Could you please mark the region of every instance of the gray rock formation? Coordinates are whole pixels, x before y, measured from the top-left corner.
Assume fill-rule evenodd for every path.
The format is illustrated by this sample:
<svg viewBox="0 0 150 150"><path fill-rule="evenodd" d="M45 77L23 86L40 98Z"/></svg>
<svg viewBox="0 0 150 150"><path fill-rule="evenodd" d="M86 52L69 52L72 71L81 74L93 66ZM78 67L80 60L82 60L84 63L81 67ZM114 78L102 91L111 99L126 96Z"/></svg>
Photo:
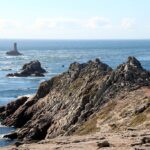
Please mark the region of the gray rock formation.
<svg viewBox="0 0 150 150"><path fill-rule="evenodd" d="M38 61L32 61L26 64L24 64L20 72L15 73L7 74L8 77L14 77L15 76L20 77L35 76L41 77L45 75L43 74L46 73L46 70L41 67L41 63L37 60Z"/></svg>
<svg viewBox="0 0 150 150"><path fill-rule="evenodd" d="M18 139L26 141L47 139L56 137L60 135L70 135L77 131L80 127L96 113L103 109L103 106L122 93L127 93L133 91L137 88L150 86L150 73L142 68L141 64L137 59L133 57L129 57L127 62L120 65L117 69L113 70L107 65L103 63L98 59L82 64L76 62L70 65L69 69L65 72L45 82L41 83L35 96L31 98L29 98L14 111L10 114L8 116L5 110L9 111L7 105L5 109L2 106L1 109L0 116L3 116L3 120L2 124L19 128L13 135L17 136ZM106 115L111 109L109 108L104 115ZM22 69L26 68L27 64ZM14 136L10 135L11 139Z"/></svg>
<svg viewBox="0 0 150 150"><path fill-rule="evenodd" d="M23 55L18 51L17 47L17 43L14 43L14 49L5 53L8 55L12 56L16 56Z"/></svg>

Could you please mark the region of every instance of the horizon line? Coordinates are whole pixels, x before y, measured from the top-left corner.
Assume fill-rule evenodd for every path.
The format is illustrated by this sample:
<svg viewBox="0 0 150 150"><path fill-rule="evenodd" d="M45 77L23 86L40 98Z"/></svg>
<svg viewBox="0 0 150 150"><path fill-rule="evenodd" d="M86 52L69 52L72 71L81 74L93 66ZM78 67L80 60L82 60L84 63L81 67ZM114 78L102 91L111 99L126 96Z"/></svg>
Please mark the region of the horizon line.
<svg viewBox="0 0 150 150"><path fill-rule="evenodd" d="M96 39L98 38L93 39L79 38L80 39L74 38L72 38L68 39L70 38L60 39L62 38L58 39L52 38L54 39L50 38L0 38L0 40L67 40L65 41L71 40L69 41L74 40L92 40L90 41L95 40L113 40L111 41L115 40L113 41L118 40L150 40L150 38L119 38L121 39L116 38L112 38L106 39L108 38L100 39Z"/></svg>

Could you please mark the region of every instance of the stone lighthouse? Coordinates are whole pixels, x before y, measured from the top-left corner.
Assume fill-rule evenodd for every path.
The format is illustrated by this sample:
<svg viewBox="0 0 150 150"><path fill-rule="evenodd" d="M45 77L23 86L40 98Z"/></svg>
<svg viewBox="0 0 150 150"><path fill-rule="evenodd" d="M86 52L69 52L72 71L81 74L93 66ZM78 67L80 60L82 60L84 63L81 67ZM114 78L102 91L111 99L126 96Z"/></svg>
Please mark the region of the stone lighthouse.
<svg viewBox="0 0 150 150"><path fill-rule="evenodd" d="M17 56L22 55L21 52L20 54L17 48L17 43L15 41L13 50L6 52L7 55L13 56Z"/></svg>
<svg viewBox="0 0 150 150"><path fill-rule="evenodd" d="M17 51L17 43L15 41L14 46L14 51Z"/></svg>

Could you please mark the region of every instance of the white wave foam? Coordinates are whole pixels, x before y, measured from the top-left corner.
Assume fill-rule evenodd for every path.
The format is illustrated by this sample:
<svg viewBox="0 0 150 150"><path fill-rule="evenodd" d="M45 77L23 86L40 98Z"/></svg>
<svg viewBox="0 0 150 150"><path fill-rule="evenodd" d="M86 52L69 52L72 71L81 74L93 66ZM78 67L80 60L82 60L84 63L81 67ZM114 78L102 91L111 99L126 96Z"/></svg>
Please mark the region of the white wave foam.
<svg viewBox="0 0 150 150"><path fill-rule="evenodd" d="M20 78L15 76L14 76L12 77L7 77L10 78Z"/></svg>
<svg viewBox="0 0 150 150"><path fill-rule="evenodd" d="M4 134L0 134L0 140L5 138L3 138L4 136Z"/></svg>
<svg viewBox="0 0 150 150"><path fill-rule="evenodd" d="M0 127L7 127L3 125L2 125L0 121Z"/></svg>
<svg viewBox="0 0 150 150"><path fill-rule="evenodd" d="M0 68L0 71L9 71L13 69L10 68Z"/></svg>
<svg viewBox="0 0 150 150"><path fill-rule="evenodd" d="M20 98L24 96L29 97L29 98L34 96L36 94L25 94L27 95L23 95L16 97L19 98Z"/></svg>

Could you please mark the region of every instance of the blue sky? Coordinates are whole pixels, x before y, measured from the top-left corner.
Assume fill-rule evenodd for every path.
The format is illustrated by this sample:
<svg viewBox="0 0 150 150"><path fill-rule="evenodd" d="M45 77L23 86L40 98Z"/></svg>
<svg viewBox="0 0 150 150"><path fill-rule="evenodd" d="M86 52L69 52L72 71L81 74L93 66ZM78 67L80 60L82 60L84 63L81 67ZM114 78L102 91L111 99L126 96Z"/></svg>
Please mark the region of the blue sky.
<svg viewBox="0 0 150 150"><path fill-rule="evenodd" d="M150 39L150 0L0 0L0 38L22 38L55 39Z"/></svg>

